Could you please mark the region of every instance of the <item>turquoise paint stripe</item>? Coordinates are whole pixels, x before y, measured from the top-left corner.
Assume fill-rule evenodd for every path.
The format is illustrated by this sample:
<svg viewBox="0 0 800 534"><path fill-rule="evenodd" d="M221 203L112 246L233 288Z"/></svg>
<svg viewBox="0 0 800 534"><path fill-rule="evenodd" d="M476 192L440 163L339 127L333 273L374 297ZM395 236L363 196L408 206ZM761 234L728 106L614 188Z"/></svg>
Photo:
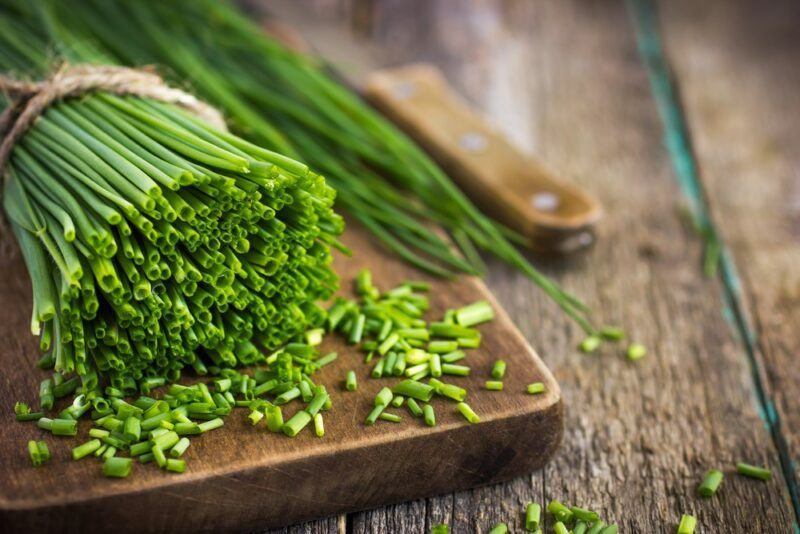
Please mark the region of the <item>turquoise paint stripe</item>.
<svg viewBox="0 0 800 534"><path fill-rule="evenodd" d="M782 432L780 419L773 400L768 394L756 358L757 336L745 317L741 295L741 286L735 265L720 239L710 216L709 206L699 173L684 112L670 67L663 49L657 11L653 0L628 0L627 5L636 29L636 36L640 54L647 68L652 90L663 124L666 144L682 194L688 201L697 227L707 246L717 243L722 249L719 265L719 272L724 290L725 308L722 312L732 317L733 322L743 344L754 384L759 411L771 436L778 453L782 474L787 486L797 522L800 522L800 500L797 481L786 438ZM796 522L793 527L798 531Z"/></svg>

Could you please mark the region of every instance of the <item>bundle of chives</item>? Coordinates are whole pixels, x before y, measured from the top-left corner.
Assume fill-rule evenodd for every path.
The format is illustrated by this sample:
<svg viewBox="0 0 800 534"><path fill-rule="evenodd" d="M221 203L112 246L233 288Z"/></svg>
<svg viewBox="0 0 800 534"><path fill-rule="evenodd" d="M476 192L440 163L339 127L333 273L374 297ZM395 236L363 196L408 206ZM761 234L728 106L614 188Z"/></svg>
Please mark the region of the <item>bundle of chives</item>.
<svg viewBox="0 0 800 534"><path fill-rule="evenodd" d="M265 36L260 29L224 2L216 0L196 0L180 2L83 0L75 2L41 2L41 14L27 9L24 14L53 40L65 55L77 61L113 60L127 65L163 64L190 82L208 100L224 109L247 136L266 146L290 155L295 154L324 172L338 192L342 205L398 255L420 268L441 275L457 272L481 272L483 267L475 246L499 257L529 277L587 332L595 332L588 318L588 308L534 268L510 242L519 238L481 213L452 182L420 149L388 122L334 80L315 61L292 52ZM432 224L447 230L461 251L456 255L437 233L430 230ZM218 37L212 40L205 37L209 32Z"/></svg>
<svg viewBox="0 0 800 534"><path fill-rule="evenodd" d="M51 104L16 144L8 162L3 205L27 265L33 286L32 333L41 336L41 349L52 352L44 366L56 369L53 382L42 386L42 405L52 405L52 399L78 391L84 399L64 411L70 420L104 405L101 381L126 394L176 381L187 366L203 374L208 364L221 368L264 362L261 347L276 347L324 319L325 311L315 303L330 297L337 287L337 277L330 267L330 249L343 229L343 220L332 211L334 191L305 165L212 127L176 105L143 98L98 92ZM35 54L45 46L22 24L5 26L0 34L0 70L46 70L46 57Z"/></svg>

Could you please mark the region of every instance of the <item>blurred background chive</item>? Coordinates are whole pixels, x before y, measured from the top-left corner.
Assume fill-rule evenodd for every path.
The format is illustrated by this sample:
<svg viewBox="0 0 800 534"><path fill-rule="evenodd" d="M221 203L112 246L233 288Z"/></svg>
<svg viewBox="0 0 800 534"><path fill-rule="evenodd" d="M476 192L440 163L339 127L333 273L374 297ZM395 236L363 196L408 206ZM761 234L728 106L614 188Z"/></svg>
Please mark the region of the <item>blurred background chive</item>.
<svg viewBox="0 0 800 534"><path fill-rule="evenodd" d="M641 344L637 343L633 343L629 345L626 354L627 358L632 361L637 361L643 358L647 353L646 347Z"/></svg>
<svg viewBox="0 0 800 534"><path fill-rule="evenodd" d="M398 415L385 412L383 412L379 415L379 419L390 422L398 423L402 420L401 416Z"/></svg>
<svg viewBox="0 0 800 534"><path fill-rule="evenodd" d="M357 391L357 380L355 372L353 370L349 370L346 375L345 386L347 391Z"/></svg>
<svg viewBox="0 0 800 534"><path fill-rule="evenodd" d="M723 479L723 472L713 469L708 471L698 488L698 493L705 498L710 498L715 494Z"/></svg>
<svg viewBox="0 0 800 534"><path fill-rule="evenodd" d="M602 340L599 336L595 335L589 335L580 342L579 348L581 352L587 353L591 353L595 351L600 347Z"/></svg>
<svg viewBox="0 0 800 534"><path fill-rule="evenodd" d="M526 392L531 395L535 395L543 393L545 390L545 385L541 382L534 382L536 383L529 384L526 388Z"/></svg>
<svg viewBox="0 0 800 534"><path fill-rule="evenodd" d="M558 521L554 523L553 530L555 534L569 534L569 532L567 528L563 522L562 521Z"/></svg>
<svg viewBox="0 0 800 534"><path fill-rule="evenodd" d="M683 514L677 530L677 534L693 534L695 530L696 524L696 519L694 516L687 514Z"/></svg>
<svg viewBox="0 0 800 534"><path fill-rule="evenodd" d="M485 387L487 390L494 391L502 391L503 389L503 382L501 381L486 381L485 383Z"/></svg>
<svg viewBox="0 0 800 534"><path fill-rule="evenodd" d="M605 524L602 520L597 520L599 521L594 522L586 534L600 534L603 529L604 529L606 525Z"/></svg>
<svg viewBox="0 0 800 534"><path fill-rule="evenodd" d="M494 364L491 371L491 376L496 380L500 380L504 377L506 370L506 363L502 360L497 360Z"/></svg>
<svg viewBox="0 0 800 534"><path fill-rule="evenodd" d="M738 473L746 477L758 479L766 481L771 479L772 475L769 469L752 465L747 463L739 462L736 467Z"/></svg>

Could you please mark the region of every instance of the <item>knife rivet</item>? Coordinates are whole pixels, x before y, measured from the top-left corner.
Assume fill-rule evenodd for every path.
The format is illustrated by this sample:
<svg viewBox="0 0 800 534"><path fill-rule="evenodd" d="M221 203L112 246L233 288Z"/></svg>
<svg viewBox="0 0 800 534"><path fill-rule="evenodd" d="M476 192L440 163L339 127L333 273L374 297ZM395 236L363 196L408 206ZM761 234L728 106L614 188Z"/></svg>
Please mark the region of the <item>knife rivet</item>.
<svg viewBox="0 0 800 534"><path fill-rule="evenodd" d="M488 144L488 139L483 134L476 132L467 132L460 137L459 144L465 150L475 153L484 151Z"/></svg>
<svg viewBox="0 0 800 534"><path fill-rule="evenodd" d="M541 192L533 195L531 198L531 204L537 211L550 212L554 211L560 206L560 199L555 193L549 192Z"/></svg>

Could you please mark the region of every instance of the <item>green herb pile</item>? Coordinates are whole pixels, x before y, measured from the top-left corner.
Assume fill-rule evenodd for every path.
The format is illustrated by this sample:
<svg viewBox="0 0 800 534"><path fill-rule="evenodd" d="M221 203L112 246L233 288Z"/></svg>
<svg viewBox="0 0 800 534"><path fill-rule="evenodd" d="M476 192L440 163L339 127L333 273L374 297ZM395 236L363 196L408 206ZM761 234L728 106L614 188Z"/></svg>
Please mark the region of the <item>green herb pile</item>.
<svg viewBox="0 0 800 534"><path fill-rule="evenodd" d="M340 205L398 255L422 269L444 276L458 272L481 273L484 268L477 249L493 254L528 276L588 333L594 332L587 307L537 270L511 244L521 238L482 214L435 164L401 132L334 79L314 60L292 52L264 35L263 31L225 2L217 0L189 0L165 2L158 0L79 0L68 2L45 0L29 5L9 0L0 0L13 20L26 22L30 32L45 36L62 55L74 61L116 62L127 65L163 65L179 84L187 80L203 98L224 110L242 135L256 143L301 160L323 173L338 192ZM459 247L455 252L432 227L444 229Z"/></svg>

